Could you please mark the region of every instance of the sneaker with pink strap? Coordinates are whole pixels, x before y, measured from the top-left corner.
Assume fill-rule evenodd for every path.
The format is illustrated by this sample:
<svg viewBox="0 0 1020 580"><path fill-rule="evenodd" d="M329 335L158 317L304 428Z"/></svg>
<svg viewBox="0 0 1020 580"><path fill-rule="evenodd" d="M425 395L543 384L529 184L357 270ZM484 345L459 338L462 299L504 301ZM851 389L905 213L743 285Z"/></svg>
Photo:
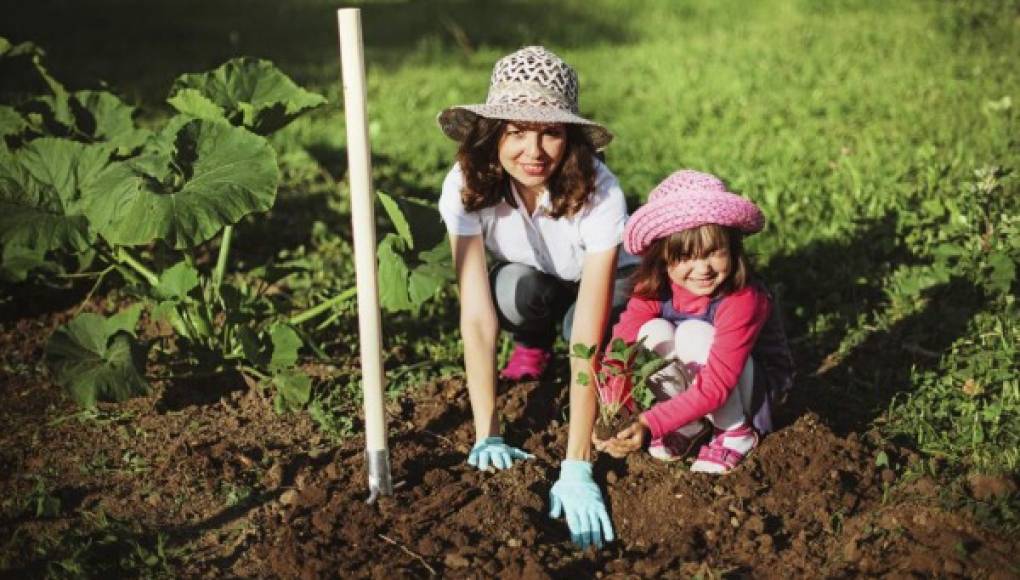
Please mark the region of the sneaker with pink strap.
<svg viewBox="0 0 1020 580"><path fill-rule="evenodd" d="M500 374L501 378L514 381L531 380L536 380L540 378L546 369L552 355L551 351L538 347L529 347L516 342L514 348L506 365Z"/></svg>
<svg viewBox="0 0 1020 580"><path fill-rule="evenodd" d="M721 474L727 473L735 468L751 450L757 446L759 439L757 432L749 425L745 424L739 428L726 431L717 430L712 440L700 449L697 459L690 468L690 472Z"/></svg>
<svg viewBox="0 0 1020 580"><path fill-rule="evenodd" d="M669 433L660 438L654 439L649 443L648 452L653 458L665 462L674 462L682 459L687 456L697 443L710 433L708 425L702 421L698 420L679 429Z"/></svg>

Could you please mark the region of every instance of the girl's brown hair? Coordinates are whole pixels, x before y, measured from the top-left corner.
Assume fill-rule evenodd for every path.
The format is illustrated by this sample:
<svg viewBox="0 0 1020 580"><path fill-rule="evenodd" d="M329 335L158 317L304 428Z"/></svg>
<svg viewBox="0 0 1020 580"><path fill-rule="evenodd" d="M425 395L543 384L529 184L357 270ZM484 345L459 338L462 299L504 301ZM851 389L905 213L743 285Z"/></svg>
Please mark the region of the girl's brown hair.
<svg viewBox="0 0 1020 580"><path fill-rule="evenodd" d="M511 193L509 179L499 162L499 142L509 121L479 117L474 127L461 144L457 154L457 160L464 176L464 186L460 192L466 211L475 211L498 204L502 199L515 208L516 203ZM561 162L547 183L551 196L552 210L549 215L554 218L574 216L581 209L594 189L595 179L595 151L587 136L576 125L566 124L567 145ZM536 124L514 122L528 129Z"/></svg>
<svg viewBox="0 0 1020 580"><path fill-rule="evenodd" d="M738 230L714 224L705 224L698 227L684 230L654 241L646 250L642 257L642 261L633 277L635 283L634 294L643 298L653 300L661 299L670 282L667 270L669 266L685 259L695 259L705 257L717 250L729 250L731 270L729 275L717 291L723 294L730 293L743 289L749 283L752 272L749 262L743 249L743 234Z"/></svg>

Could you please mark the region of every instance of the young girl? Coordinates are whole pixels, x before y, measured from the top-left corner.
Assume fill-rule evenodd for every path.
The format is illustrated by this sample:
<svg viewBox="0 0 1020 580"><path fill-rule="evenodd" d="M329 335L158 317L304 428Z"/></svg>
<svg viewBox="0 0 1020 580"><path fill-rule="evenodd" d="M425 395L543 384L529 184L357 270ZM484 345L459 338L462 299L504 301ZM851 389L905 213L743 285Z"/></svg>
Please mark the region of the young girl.
<svg viewBox="0 0 1020 580"><path fill-rule="evenodd" d="M668 461L682 458L706 428L701 418L707 418L715 430L710 442L702 447L691 471L722 474L733 469L759 441L759 435L772 431L771 400L774 394L784 394L792 382L792 358L771 296L762 284L755 279L743 249L743 238L763 228L763 214L755 204L727 190L721 180L709 174L686 170L672 174L651 192L648 203L635 212L625 228L625 248L642 257L633 294L612 335L631 342L644 337L645 345L662 356L675 358L677 363L654 377L653 391L659 401L609 441L596 441L596 447L618 457L648 445L650 455Z"/></svg>
<svg viewBox="0 0 1020 580"><path fill-rule="evenodd" d="M542 47L527 47L498 60L493 70L486 104L450 107L437 118L444 133L460 143L457 161L444 180L439 207L451 239L460 296L460 324L464 345L465 371L477 438L467 463L480 469L504 469L532 456L503 442L497 418L495 355L500 326L514 334L515 347L501 378L515 380L541 377L549 361L558 323L562 319L564 336L572 343L600 344L608 329L612 304L622 309L629 293L626 272L616 276L618 267L636 264L635 257L617 254L626 218L625 198L613 173L595 156L613 137L603 126L579 116L577 73L561 59ZM598 406L593 392L575 381L584 364L574 359L571 363L570 409L567 449L559 481L551 488L552 517L565 511L574 540L583 546L612 539L613 531L600 492L592 478L590 439ZM489 269L486 254L493 260Z"/></svg>

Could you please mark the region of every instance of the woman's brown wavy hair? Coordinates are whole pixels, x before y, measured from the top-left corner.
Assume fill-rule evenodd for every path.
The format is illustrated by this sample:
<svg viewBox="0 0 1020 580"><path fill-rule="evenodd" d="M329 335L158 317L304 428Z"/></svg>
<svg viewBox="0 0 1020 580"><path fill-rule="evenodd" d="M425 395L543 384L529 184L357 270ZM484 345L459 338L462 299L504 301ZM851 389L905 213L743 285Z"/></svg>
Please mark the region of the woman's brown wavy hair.
<svg viewBox="0 0 1020 580"><path fill-rule="evenodd" d="M688 259L706 257L715 250L724 249L729 250L731 265L731 273L716 292L725 295L745 288L752 277L752 269L743 247L743 235L739 230L715 224L705 224L701 226L681 231L655 241L650 244L642 256L642 261L633 275L634 287L634 294L644 299L657 300L662 298L665 290L670 289L670 282L667 270L669 265Z"/></svg>
<svg viewBox="0 0 1020 580"><path fill-rule="evenodd" d="M464 186L460 192L466 211L475 211L498 204L503 199L510 205L516 208L516 203L511 193L509 177L500 165L498 154L499 142L509 121L479 117L474 127L461 144L457 154L457 159L464 177ZM596 172L595 165L595 150L585 134L576 125L566 124L567 145L561 162L549 179L547 186L550 192L552 208L550 215L554 218L574 216L583 207L594 188ZM513 122L518 126L529 128L540 125L531 123Z"/></svg>

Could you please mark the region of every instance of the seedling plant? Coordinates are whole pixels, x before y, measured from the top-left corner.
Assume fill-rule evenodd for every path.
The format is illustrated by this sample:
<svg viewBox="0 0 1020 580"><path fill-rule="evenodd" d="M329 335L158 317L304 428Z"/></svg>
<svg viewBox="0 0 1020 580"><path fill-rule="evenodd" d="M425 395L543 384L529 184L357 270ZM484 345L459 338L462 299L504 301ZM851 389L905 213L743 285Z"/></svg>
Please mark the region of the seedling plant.
<svg viewBox="0 0 1020 580"><path fill-rule="evenodd" d="M598 396L599 410L595 428L597 436L601 439L610 439L632 419L639 408L648 408L655 398L649 386L649 379L672 362L644 347L644 338L629 344L619 338L614 338L602 352L594 345L573 344L572 356L589 361L590 373L582 371L578 373L578 382L583 385L595 387Z"/></svg>

